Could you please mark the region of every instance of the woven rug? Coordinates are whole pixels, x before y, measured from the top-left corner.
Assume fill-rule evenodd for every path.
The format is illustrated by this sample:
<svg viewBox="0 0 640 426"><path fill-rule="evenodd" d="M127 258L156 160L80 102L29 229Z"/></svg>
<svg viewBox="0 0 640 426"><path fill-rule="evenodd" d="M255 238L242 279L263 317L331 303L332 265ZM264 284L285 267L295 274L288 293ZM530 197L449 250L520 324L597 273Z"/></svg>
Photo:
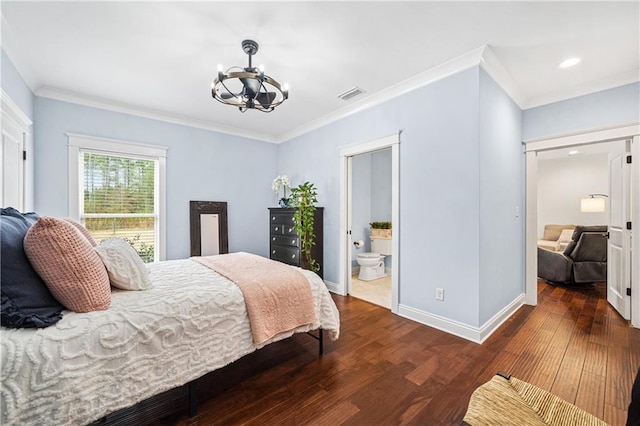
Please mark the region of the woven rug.
<svg viewBox="0 0 640 426"><path fill-rule="evenodd" d="M471 397L466 415L462 422L473 426L486 425L510 425L533 426L543 425L558 426L599 426L608 424L601 420L554 395L533 385L513 377L497 375L488 382L476 389Z"/></svg>

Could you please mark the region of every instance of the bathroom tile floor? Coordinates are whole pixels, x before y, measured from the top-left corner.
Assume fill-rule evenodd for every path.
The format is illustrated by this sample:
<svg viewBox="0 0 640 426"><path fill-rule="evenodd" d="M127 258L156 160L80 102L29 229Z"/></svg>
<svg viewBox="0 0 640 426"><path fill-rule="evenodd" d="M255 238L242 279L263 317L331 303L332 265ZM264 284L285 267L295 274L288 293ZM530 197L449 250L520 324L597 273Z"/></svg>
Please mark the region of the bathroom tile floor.
<svg viewBox="0 0 640 426"><path fill-rule="evenodd" d="M391 308L391 277L390 275L371 281L362 281L358 279L358 275L353 275L350 295L357 298L364 300L389 309Z"/></svg>

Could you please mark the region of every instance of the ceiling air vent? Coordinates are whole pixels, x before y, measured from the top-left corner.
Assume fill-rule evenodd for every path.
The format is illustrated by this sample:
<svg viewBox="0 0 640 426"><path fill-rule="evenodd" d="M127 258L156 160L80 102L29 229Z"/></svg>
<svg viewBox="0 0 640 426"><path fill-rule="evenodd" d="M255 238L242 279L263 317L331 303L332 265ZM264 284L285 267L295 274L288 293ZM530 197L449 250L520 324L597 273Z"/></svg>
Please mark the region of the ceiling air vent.
<svg viewBox="0 0 640 426"><path fill-rule="evenodd" d="M344 100L348 100L365 92L362 88L354 87L338 95L338 98L340 98Z"/></svg>

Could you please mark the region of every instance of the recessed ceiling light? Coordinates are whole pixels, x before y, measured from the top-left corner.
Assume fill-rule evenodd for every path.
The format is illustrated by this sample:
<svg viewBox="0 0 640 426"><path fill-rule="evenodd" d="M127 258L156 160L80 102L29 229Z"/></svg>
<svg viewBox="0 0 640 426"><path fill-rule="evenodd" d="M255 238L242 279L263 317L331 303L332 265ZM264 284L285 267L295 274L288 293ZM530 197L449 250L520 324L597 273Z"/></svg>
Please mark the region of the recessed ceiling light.
<svg viewBox="0 0 640 426"><path fill-rule="evenodd" d="M576 57L572 58L570 58L565 60L559 64L559 67L562 68L567 68L576 65L581 62L581 59Z"/></svg>
<svg viewBox="0 0 640 426"><path fill-rule="evenodd" d="M573 151L569 151L568 154L569 155L575 155L579 153L579 151L575 150L571 150Z"/></svg>

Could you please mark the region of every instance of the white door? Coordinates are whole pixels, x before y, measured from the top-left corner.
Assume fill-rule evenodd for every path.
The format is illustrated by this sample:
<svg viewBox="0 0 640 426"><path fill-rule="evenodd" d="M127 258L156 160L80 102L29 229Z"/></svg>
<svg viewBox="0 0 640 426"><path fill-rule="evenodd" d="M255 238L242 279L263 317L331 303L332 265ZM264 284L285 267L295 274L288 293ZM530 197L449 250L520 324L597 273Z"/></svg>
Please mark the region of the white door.
<svg viewBox="0 0 640 426"><path fill-rule="evenodd" d="M2 139L0 153L0 203L1 207L13 207L21 211L24 209L24 181L23 162L24 132L8 117L3 112L2 119Z"/></svg>
<svg viewBox="0 0 640 426"><path fill-rule="evenodd" d="M607 268L607 300L620 314L624 319L630 319L630 296L626 293L631 286L631 242L630 231L626 225L631 222L630 207L630 165L626 162L630 154L626 153L609 159L610 189L610 213Z"/></svg>

